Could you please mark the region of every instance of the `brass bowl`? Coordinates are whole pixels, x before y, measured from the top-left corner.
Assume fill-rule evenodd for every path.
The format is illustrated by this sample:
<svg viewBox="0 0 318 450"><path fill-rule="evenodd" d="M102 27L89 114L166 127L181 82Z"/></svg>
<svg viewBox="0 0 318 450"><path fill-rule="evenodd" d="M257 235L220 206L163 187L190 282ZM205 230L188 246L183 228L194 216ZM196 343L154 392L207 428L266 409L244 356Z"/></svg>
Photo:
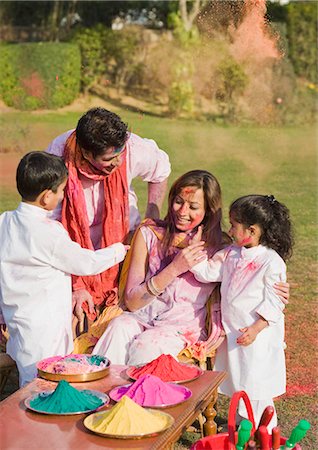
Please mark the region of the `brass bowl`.
<svg viewBox="0 0 318 450"><path fill-rule="evenodd" d="M38 376L45 379L52 381L59 381L64 380L70 382L84 382L97 380L102 378L108 375L110 368L110 366L99 371L92 372L88 373L78 374L59 374L47 372L42 370L38 369Z"/></svg>
<svg viewBox="0 0 318 450"><path fill-rule="evenodd" d="M84 382L97 380L103 378L109 374L110 367L110 363L109 359L105 357L105 361L107 366L100 370L95 370L97 371L87 373L67 374L54 373L45 371L38 368L38 377L40 377L51 381L55 381L60 382L58 381L64 380L70 382Z"/></svg>
<svg viewBox="0 0 318 450"><path fill-rule="evenodd" d="M124 434L110 434L102 432L99 432L94 429L94 419L104 415L110 412L111 410L99 412L91 414L84 419L84 425L87 429L93 433L103 437L115 439L139 439L151 437L155 437L165 431L173 425L175 421L173 417L169 414L158 410L144 408L149 412L157 416L165 417L166 421L166 425L162 428L158 430L149 433L132 435L133 434L122 435Z"/></svg>

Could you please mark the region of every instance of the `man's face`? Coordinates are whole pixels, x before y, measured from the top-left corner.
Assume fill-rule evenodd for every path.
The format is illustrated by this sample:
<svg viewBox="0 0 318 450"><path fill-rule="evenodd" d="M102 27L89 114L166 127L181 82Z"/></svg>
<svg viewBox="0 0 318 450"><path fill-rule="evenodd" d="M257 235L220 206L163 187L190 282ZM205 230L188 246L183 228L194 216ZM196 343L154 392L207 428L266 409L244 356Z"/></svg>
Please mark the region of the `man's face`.
<svg viewBox="0 0 318 450"><path fill-rule="evenodd" d="M94 158L91 153L85 150L82 150L83 156L94 168L108 175L114 171L118 167L121 165L123 160L122 158L125 148L125 144L121 147L112 147L106 150L105 153Z"/></svg>

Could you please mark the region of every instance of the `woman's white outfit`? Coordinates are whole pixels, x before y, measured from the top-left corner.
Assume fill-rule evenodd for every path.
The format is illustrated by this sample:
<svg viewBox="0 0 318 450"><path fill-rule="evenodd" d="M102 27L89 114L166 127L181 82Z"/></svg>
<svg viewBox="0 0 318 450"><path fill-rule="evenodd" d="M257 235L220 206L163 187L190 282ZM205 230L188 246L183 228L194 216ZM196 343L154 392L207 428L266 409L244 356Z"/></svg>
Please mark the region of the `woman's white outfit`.
<svg viewBox="0 0 318 450"><path fill-rule="evenodd" d="M199 283L190 271L179 276L169 284L161 295L153 298L151 303L135 312L125 312L111 321L106 330L93 349L93 354L99 354L106 355L112 363L134 365L147 363L164 353L176 356L187 344L207 339L205 326L206 312L206 302L216 285ZM152 230L146 226L140 228L146 244L149 257L149 263L146 276L146 280L155 275L171 262L170 258L162 258L160 250L160 242Z"/></svg>

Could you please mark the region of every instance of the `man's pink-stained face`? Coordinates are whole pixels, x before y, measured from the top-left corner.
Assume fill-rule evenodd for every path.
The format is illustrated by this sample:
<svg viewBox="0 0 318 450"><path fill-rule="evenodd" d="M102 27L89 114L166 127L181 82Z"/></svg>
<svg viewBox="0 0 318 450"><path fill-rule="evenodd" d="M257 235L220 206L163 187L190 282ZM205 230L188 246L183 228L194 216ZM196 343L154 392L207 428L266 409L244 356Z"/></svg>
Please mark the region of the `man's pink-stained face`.
<svg viewBox="0 0 318 450"><path fill-rule="evenodd" d="M189 186L182 189L181 191L175 198L172 205L174 222L177 230L185 232L189 232L199 225L203 220L205 216L205 207L204 194L202 189L193 186Z"/></svg>
<svg viewBox="0 0 318 450"><path fill-rule="evenodd" d="M91 153L85 150L82 150L83 156L94 168L107 175L111 173L118 167L122 164L123 160L123 154L125 150L125 144L121 147L112 147L106 150L105 153L94 158Z"/></svg>

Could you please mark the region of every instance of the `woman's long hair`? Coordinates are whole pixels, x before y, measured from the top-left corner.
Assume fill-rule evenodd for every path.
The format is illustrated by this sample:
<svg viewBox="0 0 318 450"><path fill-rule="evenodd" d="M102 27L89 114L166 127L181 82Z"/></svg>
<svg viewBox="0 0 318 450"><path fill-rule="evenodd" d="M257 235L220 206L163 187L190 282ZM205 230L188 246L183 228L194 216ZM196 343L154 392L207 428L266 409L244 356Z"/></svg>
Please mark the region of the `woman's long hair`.
<svg viewBox="0 0 318 450"><path fill-rule="evenodd" d="M173 203L177 195L186 187L193 187L203 190L205 211L205 216L201 224L203 227L203 238L210 247L220 247L222 242L222 233L221 226L222 214L221 189L217 180L210 172L203 170L192 170L179 177L173 184L170 190L168 200L168 212L164 220L166 229L162 242L162 247L165 253L168 250L172 242L174 234L177 232L174 221L173 207Z"/></svg>

